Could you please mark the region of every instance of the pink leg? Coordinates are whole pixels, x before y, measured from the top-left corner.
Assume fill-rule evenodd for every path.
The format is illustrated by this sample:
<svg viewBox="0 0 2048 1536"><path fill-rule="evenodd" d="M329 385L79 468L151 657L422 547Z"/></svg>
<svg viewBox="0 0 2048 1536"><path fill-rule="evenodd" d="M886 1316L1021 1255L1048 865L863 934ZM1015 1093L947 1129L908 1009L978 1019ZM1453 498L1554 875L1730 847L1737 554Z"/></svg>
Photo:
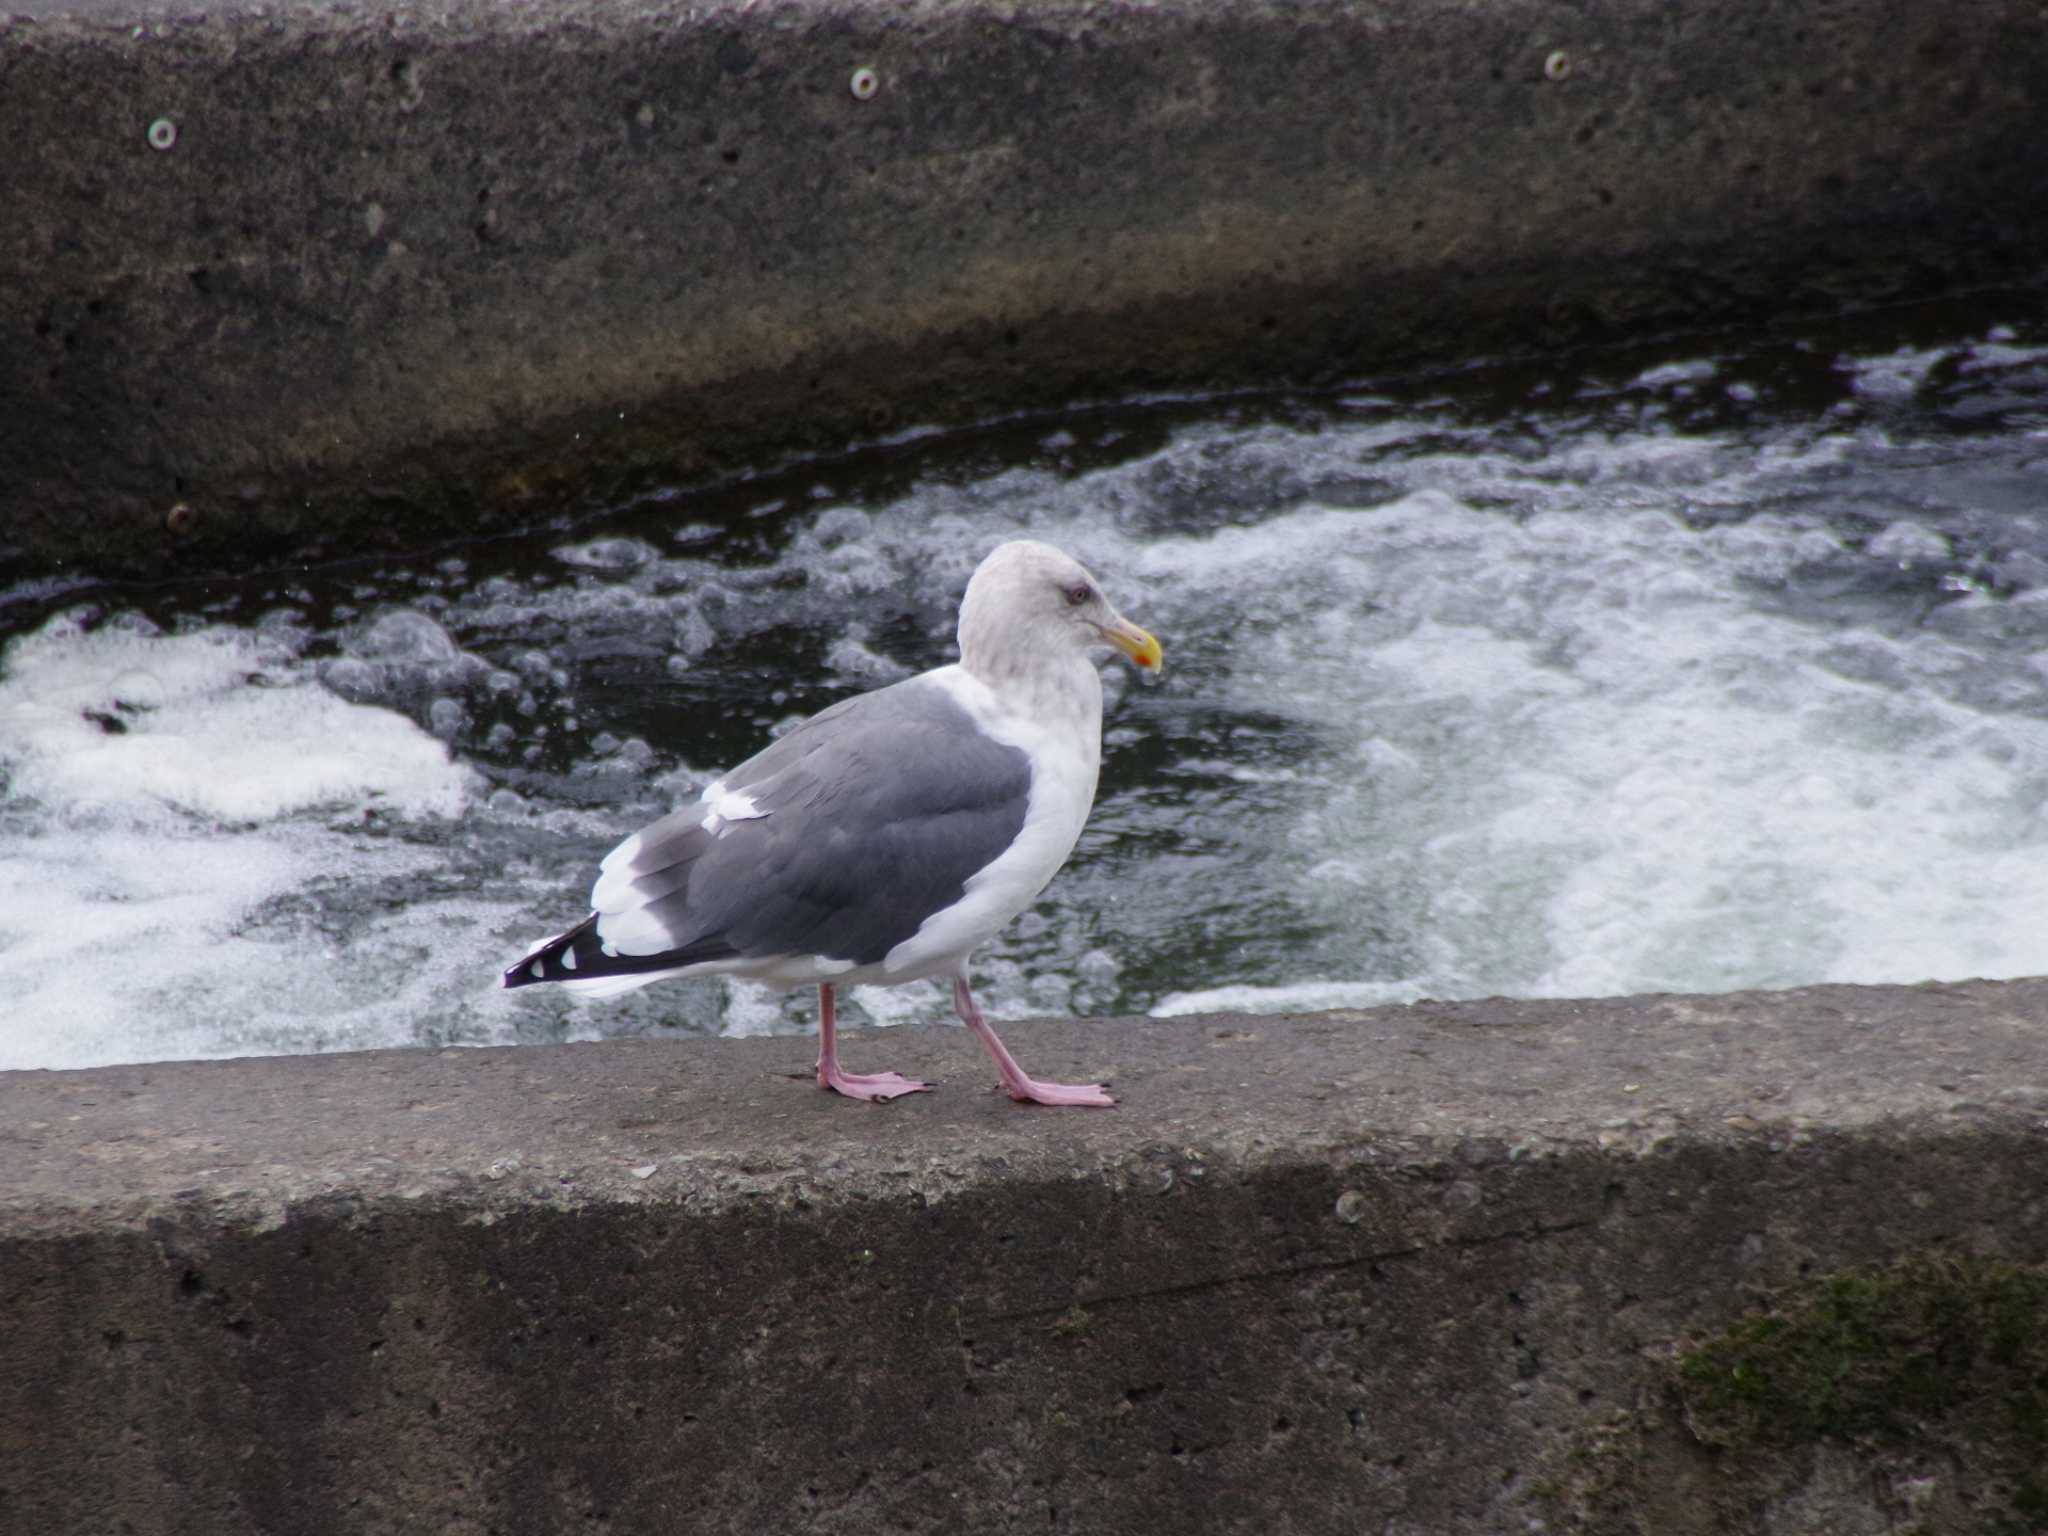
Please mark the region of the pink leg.
<svg viewBox="0 0 2048 1536"><path fill-rule="evenodd" d="M895 1073L855 1074L842 1071L838 1062L836 1043L836 1017L834 991L830 984L820 984L820 1048L816 1079L819 1086L858 1099L882 1102L904 1094L931 1090L932 1084L906 1078Z"/></svg>
<svg viewBox="0 0 2048 1536"><path fill-rule="evenodd" d="M956 1009L961 1019L977 1034L995 1062L1011 1097L1017 1101L1059 1106L1112 1106L1117 1102L1106 1090L1106 1085L1069 1085L1037 1081L1026 1075L986 1021L964 978L955 979L954 990Z"/></svg>

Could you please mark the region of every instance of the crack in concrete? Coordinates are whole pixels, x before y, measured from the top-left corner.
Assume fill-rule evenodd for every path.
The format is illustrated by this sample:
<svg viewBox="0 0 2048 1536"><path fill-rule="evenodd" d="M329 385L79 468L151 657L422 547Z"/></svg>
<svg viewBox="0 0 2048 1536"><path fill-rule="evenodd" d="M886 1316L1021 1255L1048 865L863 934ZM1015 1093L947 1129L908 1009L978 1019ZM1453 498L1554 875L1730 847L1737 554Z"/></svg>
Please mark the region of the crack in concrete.
<svg viewBox="0 0 2048 1536"><path fill-rule="evenodd" d="M1010 1311L978 1313L978 1321L997 1324L1026 1323L1060 1317L1078 1306L1088 1309L1189 1296L1232 1286L1349 1270L1374 1264L1418 1257L1439 1248L1469 1251L1515 1241L1535 1241L1597 1228L1605 1218L1590 1218L1569 1222L1536 1225L1481 1237L1450 1237L1443 1241L1370 1252L1352 1257L1280 1266L1127 1291L1071 1297L1063 1301Z"/></svg>

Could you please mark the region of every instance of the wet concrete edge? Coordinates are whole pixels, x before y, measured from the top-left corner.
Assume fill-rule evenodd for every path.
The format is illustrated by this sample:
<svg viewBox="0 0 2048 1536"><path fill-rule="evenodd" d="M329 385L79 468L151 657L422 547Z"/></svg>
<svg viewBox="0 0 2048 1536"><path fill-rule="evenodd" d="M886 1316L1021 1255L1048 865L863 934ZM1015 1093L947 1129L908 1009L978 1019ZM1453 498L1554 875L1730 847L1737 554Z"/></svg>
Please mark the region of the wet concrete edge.
<svg viewBox="0 0 2048 1536"><path fill-rule="evenodd" d="M2048 980L1572 1002L1487 1001L1302 1016L1026 1021L1005 1030L1033 1071L1114 1078L1124 1103L1105 1113L1039 1111L1005 1101L962 1030L860 1034L849 1057L939 1077L940 1094L881 1107L835 1100L806 1081L813 1042L792 1038L373 1053L0 1075L0 1527L155 1532L982 1530L1523 1530L1617 1423L1659 1413L1674 1347L1789 1282L1892 1256L1940 1250L2028 1264L2048 1260ZM1713 1488L1713 1458L1667 1425L1659 1444L1695 1487ZM1828 1498L1868 1501L1871 1479L1851 1477Z"/></svg>
<svg viewBox="0 0 2048 1536"><path fill-rule="evenodd" d="M891 4L785 0L713 5L232 3L200 8L148 0L17 0L0 33L0 206L0 544L15 565L158 573L464 536L919 424L1151 391L1315 382L1381 368L1894 301L2038 275L2048 222L2048 31L2033 0L1884 0L1818 9L1806 0L1350 3L1327 0Z"/></svg>

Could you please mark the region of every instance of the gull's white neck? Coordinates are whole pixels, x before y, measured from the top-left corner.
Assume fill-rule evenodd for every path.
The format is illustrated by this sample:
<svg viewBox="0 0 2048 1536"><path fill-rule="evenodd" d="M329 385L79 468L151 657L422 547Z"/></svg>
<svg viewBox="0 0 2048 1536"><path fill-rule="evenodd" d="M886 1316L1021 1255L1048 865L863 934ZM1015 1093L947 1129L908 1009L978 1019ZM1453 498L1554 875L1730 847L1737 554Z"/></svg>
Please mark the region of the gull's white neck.
<svg viewBox="0 0 2048 1536"><path fill-rule="evenodd" d="M1075 741L1081 748L1091 796L1100 750L1102 707L1101 679L1094 663L1084 652L1066 650L1052 654L1011 653L1004 663L992 665L986 655L963 655L960 669L985 686L1001 712L1039 731Z"/></svg>

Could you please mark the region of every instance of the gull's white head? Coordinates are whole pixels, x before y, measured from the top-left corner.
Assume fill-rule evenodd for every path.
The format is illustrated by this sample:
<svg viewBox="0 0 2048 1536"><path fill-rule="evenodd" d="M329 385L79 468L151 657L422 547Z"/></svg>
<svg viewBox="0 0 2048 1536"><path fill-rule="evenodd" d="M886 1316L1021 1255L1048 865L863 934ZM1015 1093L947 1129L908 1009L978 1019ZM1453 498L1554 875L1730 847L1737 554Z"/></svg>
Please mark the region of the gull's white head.
<svg viewBox="0 0 2048 1536"><path fill-rule="evenodd" d="M1085 566L1052 545L1033 540L1015 540L1000 545L986 557L970 579L960 612L958 634L964 668L986 679L1089 654L1105 647L1116 649L1144 670L1157 671L1164 661L1160 644L1151 634L1120 616Z"/></svg>

